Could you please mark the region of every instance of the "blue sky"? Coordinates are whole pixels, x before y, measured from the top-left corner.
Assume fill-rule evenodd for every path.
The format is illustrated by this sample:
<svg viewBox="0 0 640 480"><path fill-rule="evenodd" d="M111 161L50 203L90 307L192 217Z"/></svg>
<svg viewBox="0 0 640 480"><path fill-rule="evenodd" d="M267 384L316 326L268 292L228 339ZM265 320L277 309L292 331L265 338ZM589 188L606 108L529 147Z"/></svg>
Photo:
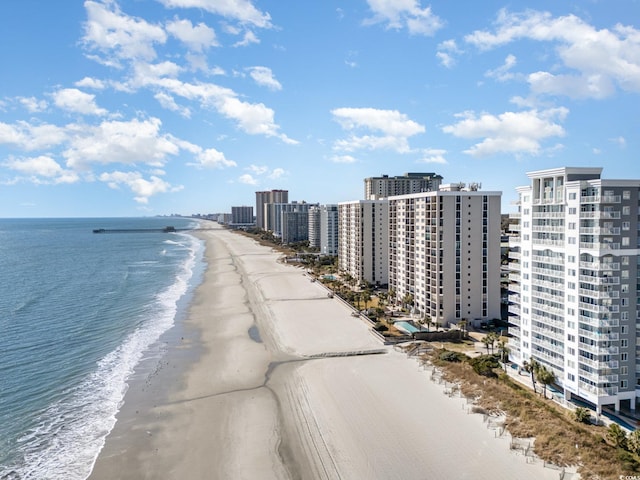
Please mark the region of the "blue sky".
<svg viewBox="0 0 640 480"><path fill-rule="evenodd" d="M254 205L256 190L288 189L290 200L327 203L362 199L364 177L435 171L447 182L480 182L483 189L503 191L503 211L511 210L516 186L528 184L526 171L564 166L602 166L604 178L640 178L640 3L634 0L503 2L498 1L466 2L406 0L295 1L271 0L120 0L63 1L19 0L0 4L0 217L125 216L224 212L234 205Z"/></svg>

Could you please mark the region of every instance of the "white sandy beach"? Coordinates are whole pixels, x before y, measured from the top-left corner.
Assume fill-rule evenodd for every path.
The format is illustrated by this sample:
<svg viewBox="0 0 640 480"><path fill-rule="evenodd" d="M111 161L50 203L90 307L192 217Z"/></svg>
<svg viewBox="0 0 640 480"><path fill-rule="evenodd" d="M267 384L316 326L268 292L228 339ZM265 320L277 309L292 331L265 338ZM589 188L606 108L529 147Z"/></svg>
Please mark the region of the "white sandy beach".
<svg viewBox="0 0 640 480"><path fill-rule="evenodd" d="M207 272L192 301L185 327L189 333L171 347L159 372L128 392L120 417L95 466L91 479L474 479L558 479L557 471L526 463L525 458L509 450L509 440L494 437L479 415L465 413L462 399L448 397L417 363L381 343L364 320L350 316L351 310L336 298L328 298L324 286L310 281L300 269L277 263L278 254L246 238L220 228L202 233L207 243Z"/></svg>

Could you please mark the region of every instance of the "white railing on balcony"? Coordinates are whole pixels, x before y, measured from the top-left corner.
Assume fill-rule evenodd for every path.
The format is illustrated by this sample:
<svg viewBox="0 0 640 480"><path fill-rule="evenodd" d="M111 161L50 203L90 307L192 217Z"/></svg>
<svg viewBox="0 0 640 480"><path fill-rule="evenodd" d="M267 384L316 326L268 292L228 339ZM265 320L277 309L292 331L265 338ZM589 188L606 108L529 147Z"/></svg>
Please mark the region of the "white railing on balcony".
<svg viewBox="0 0 640 480"><path fill-rule="evenodd" d="M582 234L605 235L619 235L621 231L620 227L580 227L579 233Z"/></svg>
<svg viewBox="0 0 640 480"><path fill-rule="evenodd" d="M620 243L600 243L584 242L580 242L580 248L586 249L597 250L620 250Z"/></svg>
<svg viewBox="0 0 640 480"><path fill-rule="evenodd" d="M618 211L606 211L608 212L600 211L580 211L580 218L604 219L620 219L622 214Z"/></svg>
<svg viewBox="0 0 640 480"><path fill-rule="evenodd" d="M602 270L607 271L620 270L620 263L616 262L579 262L580 269L581 268L595 270Z"/></svg>
<svg viewBox="0 0 640 480"><path fill-rule="evenodd" d="M533 244L536 245L554 246L561 247L565 245L565 241L561 240L537 239L535 238L531 240Z"/></svg>

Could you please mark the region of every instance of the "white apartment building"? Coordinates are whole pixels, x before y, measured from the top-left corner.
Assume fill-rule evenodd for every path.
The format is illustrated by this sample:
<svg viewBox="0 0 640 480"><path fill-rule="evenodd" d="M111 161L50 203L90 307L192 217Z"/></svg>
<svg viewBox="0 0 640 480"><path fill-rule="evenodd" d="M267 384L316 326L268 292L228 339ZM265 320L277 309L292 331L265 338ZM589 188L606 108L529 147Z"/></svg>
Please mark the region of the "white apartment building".
<svg viewBox="0 0 640 480"><path fill-rule="evenodd" d="M321 206L313 206L309 208L308 215L308 236L309 246L311 247L320 249L321 235Z"/></svg>
<svg viewBox="0 0 640 480"><path fill-rule="evenodd" d="M389 198L389 290L394 291L396 301L401 304L408 295L412 296L414 313L422 317L426 316L444 326L457 323L462 319L469 321L500 319L500 290L501 192L479 191L474 183L467 189L464 184L441 185L437 191L398 196Z"/></svg>
<svg viewBox="0 0 640 480"><path fill-rule="evenodd" d="M349 274L359 282L365 281L375 285L386 285L388 281L388 266L389 250L388 246L389 204L386 199L379 200L362 200L338 203L338 253L339 269Z"/></svg>
<svg viewBox="0 0 640 480"><path fill-rule="evenodd" d="M443 177L434 173L418 173L412 172L399 176L393 176L383 175L379 177L369 177L364 179L364 198L368 200L374 200L386 198L393 196L415 193L437 190L442 181Z"/></svg>
<svg viewBox="0 0 640 480"><path fill-rule="evenodd" d="M600 179L602 168L565 168L529 172L530 185L519 187L518 213L511 216L519 219L510 242L510 343L510 359L520 365L532 359L553 370L566 398L577 397L593 404L599 413L603 405L612 405L619 411L621 402L635 410L637 386L640 370L636 321L640 322L638 303L639 202L640 180L612 180Z"/></svg>
<svg viewBox="0 0 640 480"><path fill-rule="evenodd" d="M231 206L231 225L244 226L254 225L253 207L251 206Z"/></svg>

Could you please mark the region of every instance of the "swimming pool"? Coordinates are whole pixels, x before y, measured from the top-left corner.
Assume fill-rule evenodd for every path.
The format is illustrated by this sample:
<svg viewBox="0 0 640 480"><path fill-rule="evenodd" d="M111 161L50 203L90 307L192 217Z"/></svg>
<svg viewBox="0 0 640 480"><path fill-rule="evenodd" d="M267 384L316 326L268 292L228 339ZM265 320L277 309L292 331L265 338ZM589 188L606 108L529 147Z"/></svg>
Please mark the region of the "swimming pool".
<svg viewBox="0 0 640 480"><path fill-rule="evenodd" d="M397 329L405 333L410 334L421 331L420 330L420 329L411 324L411 323L403 321L398 321L394 323L394 325Z"/></svg>

